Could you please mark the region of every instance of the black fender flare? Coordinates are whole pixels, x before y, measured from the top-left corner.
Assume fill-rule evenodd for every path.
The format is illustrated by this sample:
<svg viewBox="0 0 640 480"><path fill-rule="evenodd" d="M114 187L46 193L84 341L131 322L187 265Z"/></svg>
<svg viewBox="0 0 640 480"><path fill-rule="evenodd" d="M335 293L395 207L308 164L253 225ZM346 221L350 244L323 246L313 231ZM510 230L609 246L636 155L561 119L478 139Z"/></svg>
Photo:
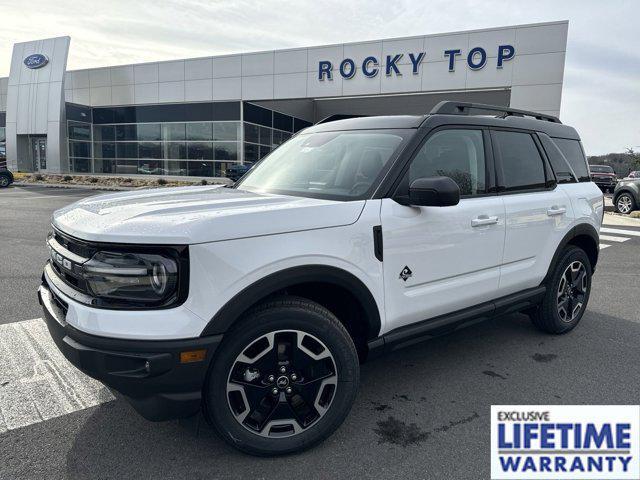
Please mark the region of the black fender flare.
<svg viewBox="0 0 640 480"><path fill-rule="evenodd" d="M589 236L595 243L597 247L599 244L599 233L591 224L584 223L573 226L570 231L565 235L559 244L552 258L546 275L542 282L542 286L546 284L553 272L555 266L564 248L574 239L579 236ZM596 247L596 255L595 260L592 265L592 271L594 271L597 263L599 250Z"/></svg>
<svg viewBox="0 0 640 480"><path fill-rule="evenodd" d="M636 203L640 203L640 197L632 188L628 187L624 187L614 193L614 195L612 199L614 206L617 201L618 198L621 194L626 193L630 194Z"/></svg>
<svg viewBox="0 0 640 480"><path fill-rule="evenodd" d="M325 265L309 265L285 269L269 275L255 282L242 290L232 298L217 312L204 329L200 336L216 335L225 333L246 310L260 300L276 292L298 284L314 282L330 283L344 288L354 295L361 304L366 315L368 339L376 338L379 334L381 326L380 313L373 295L363 282L351 273L339 268Z"/></svg>

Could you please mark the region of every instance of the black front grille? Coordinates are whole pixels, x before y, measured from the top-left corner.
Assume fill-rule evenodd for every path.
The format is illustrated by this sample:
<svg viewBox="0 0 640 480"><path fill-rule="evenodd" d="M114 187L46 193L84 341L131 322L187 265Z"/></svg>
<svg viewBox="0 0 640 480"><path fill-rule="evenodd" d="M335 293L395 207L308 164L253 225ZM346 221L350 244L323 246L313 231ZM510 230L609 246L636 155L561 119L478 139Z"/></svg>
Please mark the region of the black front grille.
<svg viewBox="0 0 640 480"><path fill-rule="evenodd" d="M53 234L56 241L70 251L75 254L88 259L92 257L97 252L97 248L88 243L74 238L64 234L59 231L54 229Z"/></svg>
<svg viewBox="0 0 640 480"><path fill-rule="evenodd" d="M87 294L92 294L88 289L86 281L82 278L80 274L66 269L62 267L56 262L52 261L51 264L58 277L64 281L68 285L74 289L80 292Z"/></svg>
<svg viewBox="0 0 640 480"><path fill-rule="evenodd" d="M71 252L84 258L89 259L98 251L98 247L85 241L74 238L55 229L53 229L53 238L62 246ZM55 261L52 261L51 264L59 278L63 280L67 285L80 292L91 295L87 283L82 276L78 264L72 262L72 269L66 268Z"/></svg>

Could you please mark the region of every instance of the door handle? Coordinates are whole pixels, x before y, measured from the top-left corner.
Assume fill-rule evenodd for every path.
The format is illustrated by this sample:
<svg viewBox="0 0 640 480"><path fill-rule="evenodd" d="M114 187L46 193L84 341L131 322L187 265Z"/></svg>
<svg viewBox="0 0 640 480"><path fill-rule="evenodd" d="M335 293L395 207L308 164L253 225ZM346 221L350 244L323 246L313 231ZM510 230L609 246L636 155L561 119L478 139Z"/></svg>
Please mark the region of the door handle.
<svg viewBox="0 0 640 480"><path fill-rule="evenodd" d="M566 208L553 205L550 209L547 210L547 215L550 216L561 215L565 213L566 213Z"/></svg>
<svg viewBox="0 0 640 480"><path fill-rule="evenodd" d="M471 226L474 227L484 226L488 225L497 224L498 222L498 216L493 216L481 215L471 221Z"/></svg>

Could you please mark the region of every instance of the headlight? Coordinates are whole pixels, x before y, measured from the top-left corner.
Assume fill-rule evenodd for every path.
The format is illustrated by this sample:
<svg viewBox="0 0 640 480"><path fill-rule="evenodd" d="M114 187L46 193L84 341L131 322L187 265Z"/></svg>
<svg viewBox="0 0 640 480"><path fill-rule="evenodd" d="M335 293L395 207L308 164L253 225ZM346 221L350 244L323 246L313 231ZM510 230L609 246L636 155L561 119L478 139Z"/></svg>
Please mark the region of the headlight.
<svg viewBox="0 0 640 480"><path fill-rule="evenodd" d="M169 256L155 253L147 253L99 251L93 255L91 259L82 265L83 277L87 284L88 289L97 298L108 301L105 303L120 303L124 302L134 305L162 306L173 302L178 296L178 260Z"/></svg>

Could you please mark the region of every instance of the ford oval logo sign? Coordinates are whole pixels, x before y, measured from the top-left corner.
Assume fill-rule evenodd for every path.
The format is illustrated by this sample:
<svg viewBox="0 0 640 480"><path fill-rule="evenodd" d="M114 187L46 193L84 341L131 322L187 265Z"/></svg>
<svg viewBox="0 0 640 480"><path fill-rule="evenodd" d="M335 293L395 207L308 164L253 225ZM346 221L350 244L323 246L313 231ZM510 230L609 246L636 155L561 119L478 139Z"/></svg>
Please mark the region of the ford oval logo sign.
<svg viewBox="0 0 640 480"><path fill-rule="evenodd" d="M25 58L24 61L25 66L30 69L36 69L44 67L49 61L48 56L41 54L32 54Z"/></svg>

